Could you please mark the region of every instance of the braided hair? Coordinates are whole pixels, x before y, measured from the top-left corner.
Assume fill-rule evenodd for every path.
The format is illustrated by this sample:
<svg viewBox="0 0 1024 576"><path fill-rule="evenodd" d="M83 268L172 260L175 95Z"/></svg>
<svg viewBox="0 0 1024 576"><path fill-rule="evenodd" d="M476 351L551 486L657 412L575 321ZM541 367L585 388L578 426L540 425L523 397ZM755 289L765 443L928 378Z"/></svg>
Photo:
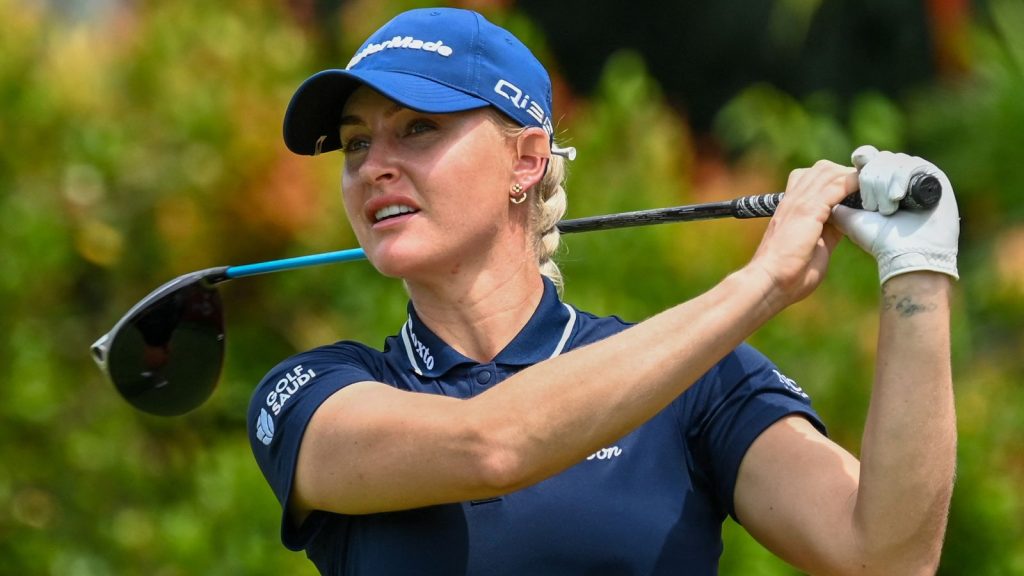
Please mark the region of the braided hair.
<svg viewBox="0 0 1024 576"><path fill-rule="evenodd" d="M530 189L533 193L529 194L530 202L530 230L534 234L533 249L538 258L540 272L552 281L561 294L563 285L563 279L559 268L553 257L560 245L560 234L557 225L567 211L567 196L564 186L567 170L565 158L559 155L552 154L548 161L545 173L541 180ZM527 129L519 125L495 109L490 109L497 124L508 137L516 138Z"/></svg>

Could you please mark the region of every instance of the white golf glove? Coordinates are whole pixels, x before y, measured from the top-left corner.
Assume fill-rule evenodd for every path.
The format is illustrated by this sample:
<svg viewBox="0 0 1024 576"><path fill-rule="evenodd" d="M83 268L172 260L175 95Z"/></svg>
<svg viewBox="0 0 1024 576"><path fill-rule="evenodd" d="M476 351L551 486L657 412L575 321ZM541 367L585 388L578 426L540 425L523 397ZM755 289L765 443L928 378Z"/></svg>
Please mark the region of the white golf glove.
<svg viewBox="0 0 1024 576"><path fill-rule="evenodd" d="M926 270L939 272L958 279L957 260L959 229L959 213L951 184L945 174L932 164L921 158L900 153L880 152L872 146L861 146L854 151L852 159L859 172L860 192L864 209L854 209L841 205L834 207L832 220L842 232L860 247L874 256L878 264L880 280L883 285L889 278L903 273ZM905 197L911 176L922 172L935 176L942 183L942 197L935 207L925 210L899 210L899 200Z"/></svg>

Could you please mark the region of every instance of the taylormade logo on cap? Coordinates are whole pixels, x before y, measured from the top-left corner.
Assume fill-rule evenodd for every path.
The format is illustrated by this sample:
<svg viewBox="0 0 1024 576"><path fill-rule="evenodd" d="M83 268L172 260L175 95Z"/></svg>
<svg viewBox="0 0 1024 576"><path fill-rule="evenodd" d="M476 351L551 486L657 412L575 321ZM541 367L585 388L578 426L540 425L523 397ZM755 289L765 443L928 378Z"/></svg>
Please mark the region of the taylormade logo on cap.
<svg viewBox="0 0 1024 576"><path fill-rule="evenodd" d="M371 43L366 46L350 60L345 69L351 69L365 58L386 49L394 49L399 48L417 50L436 53L441 56L448 57L452 55L453 50L450 46L444 45L443 41L439 40L433 41L425 41L408 36L402 37L396 35L393 39L378 43Z"/></svg>

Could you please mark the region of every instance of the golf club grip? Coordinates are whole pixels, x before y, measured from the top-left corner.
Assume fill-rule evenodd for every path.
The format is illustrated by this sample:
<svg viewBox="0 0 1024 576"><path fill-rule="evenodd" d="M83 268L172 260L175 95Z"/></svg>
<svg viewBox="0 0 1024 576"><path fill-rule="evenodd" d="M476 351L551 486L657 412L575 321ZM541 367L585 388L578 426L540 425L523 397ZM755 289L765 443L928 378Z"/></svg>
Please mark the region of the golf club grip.
<svg viewBox="0 0 1024 576"><path fill-rule="evenodd" d="M942 189L941 183L936 177L926 173L913 174L910 180L907 192L899 203L900 209L907 210L924 210L935 206L941 198ZM772 216L782 200L784 193L745 196L734 199L731 203L734 218L745 218L768 217ZM846 197L840 204L853 208L863 209L861 194L857 191Z"/></svg>
<svg viewBox="0 0 1024 576"><path fill-rule="evenodd" d="M909 182L907 193L898 203L901 210L922 210L929 209L936 205L941 198L942 190L941 183L938 178L928 173L921 172L912 175ZM857 209L863 208L860 192L858 191L846 197L840 204Z"/></svg>

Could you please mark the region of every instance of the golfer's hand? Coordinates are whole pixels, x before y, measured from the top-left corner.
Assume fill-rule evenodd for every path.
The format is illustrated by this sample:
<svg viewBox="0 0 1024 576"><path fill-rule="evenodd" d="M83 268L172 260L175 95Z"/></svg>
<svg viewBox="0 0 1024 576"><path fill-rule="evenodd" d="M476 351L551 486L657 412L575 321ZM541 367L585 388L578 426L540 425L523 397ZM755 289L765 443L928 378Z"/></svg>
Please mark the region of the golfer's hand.
<svg viewBox="0 0 1024 576"><path fill-rule="evenodd" d="M958 279L957 260L959 228L959 214L952 186L944 173L932 164L918 157L888 152L881 152L870 146L862 146L853 152L853 162L859 169L859 183L864 209L858 210L839 205L834 208L832 222L858 245L876 258L881 282L903 273L925 270L939 272ZM935 176L942 183L942 196L938 204L930 210L899 210L898 202L906 193L911 176L922 172Z"/></svg>
<svg viewBox="0 0 1024 576"><path fill-rule="evenodd" d="M762 241L749 266L766 273L771 280L772 290L765 298L780 306L784 307L805 297L814 290L824 277L832 251L841 238L841 233L829 223L833 207L849 194L857 189L858 184L855 169L826 161L820 161L810 168L794 170L790 175L783 200L770 221Z"/></svg>

